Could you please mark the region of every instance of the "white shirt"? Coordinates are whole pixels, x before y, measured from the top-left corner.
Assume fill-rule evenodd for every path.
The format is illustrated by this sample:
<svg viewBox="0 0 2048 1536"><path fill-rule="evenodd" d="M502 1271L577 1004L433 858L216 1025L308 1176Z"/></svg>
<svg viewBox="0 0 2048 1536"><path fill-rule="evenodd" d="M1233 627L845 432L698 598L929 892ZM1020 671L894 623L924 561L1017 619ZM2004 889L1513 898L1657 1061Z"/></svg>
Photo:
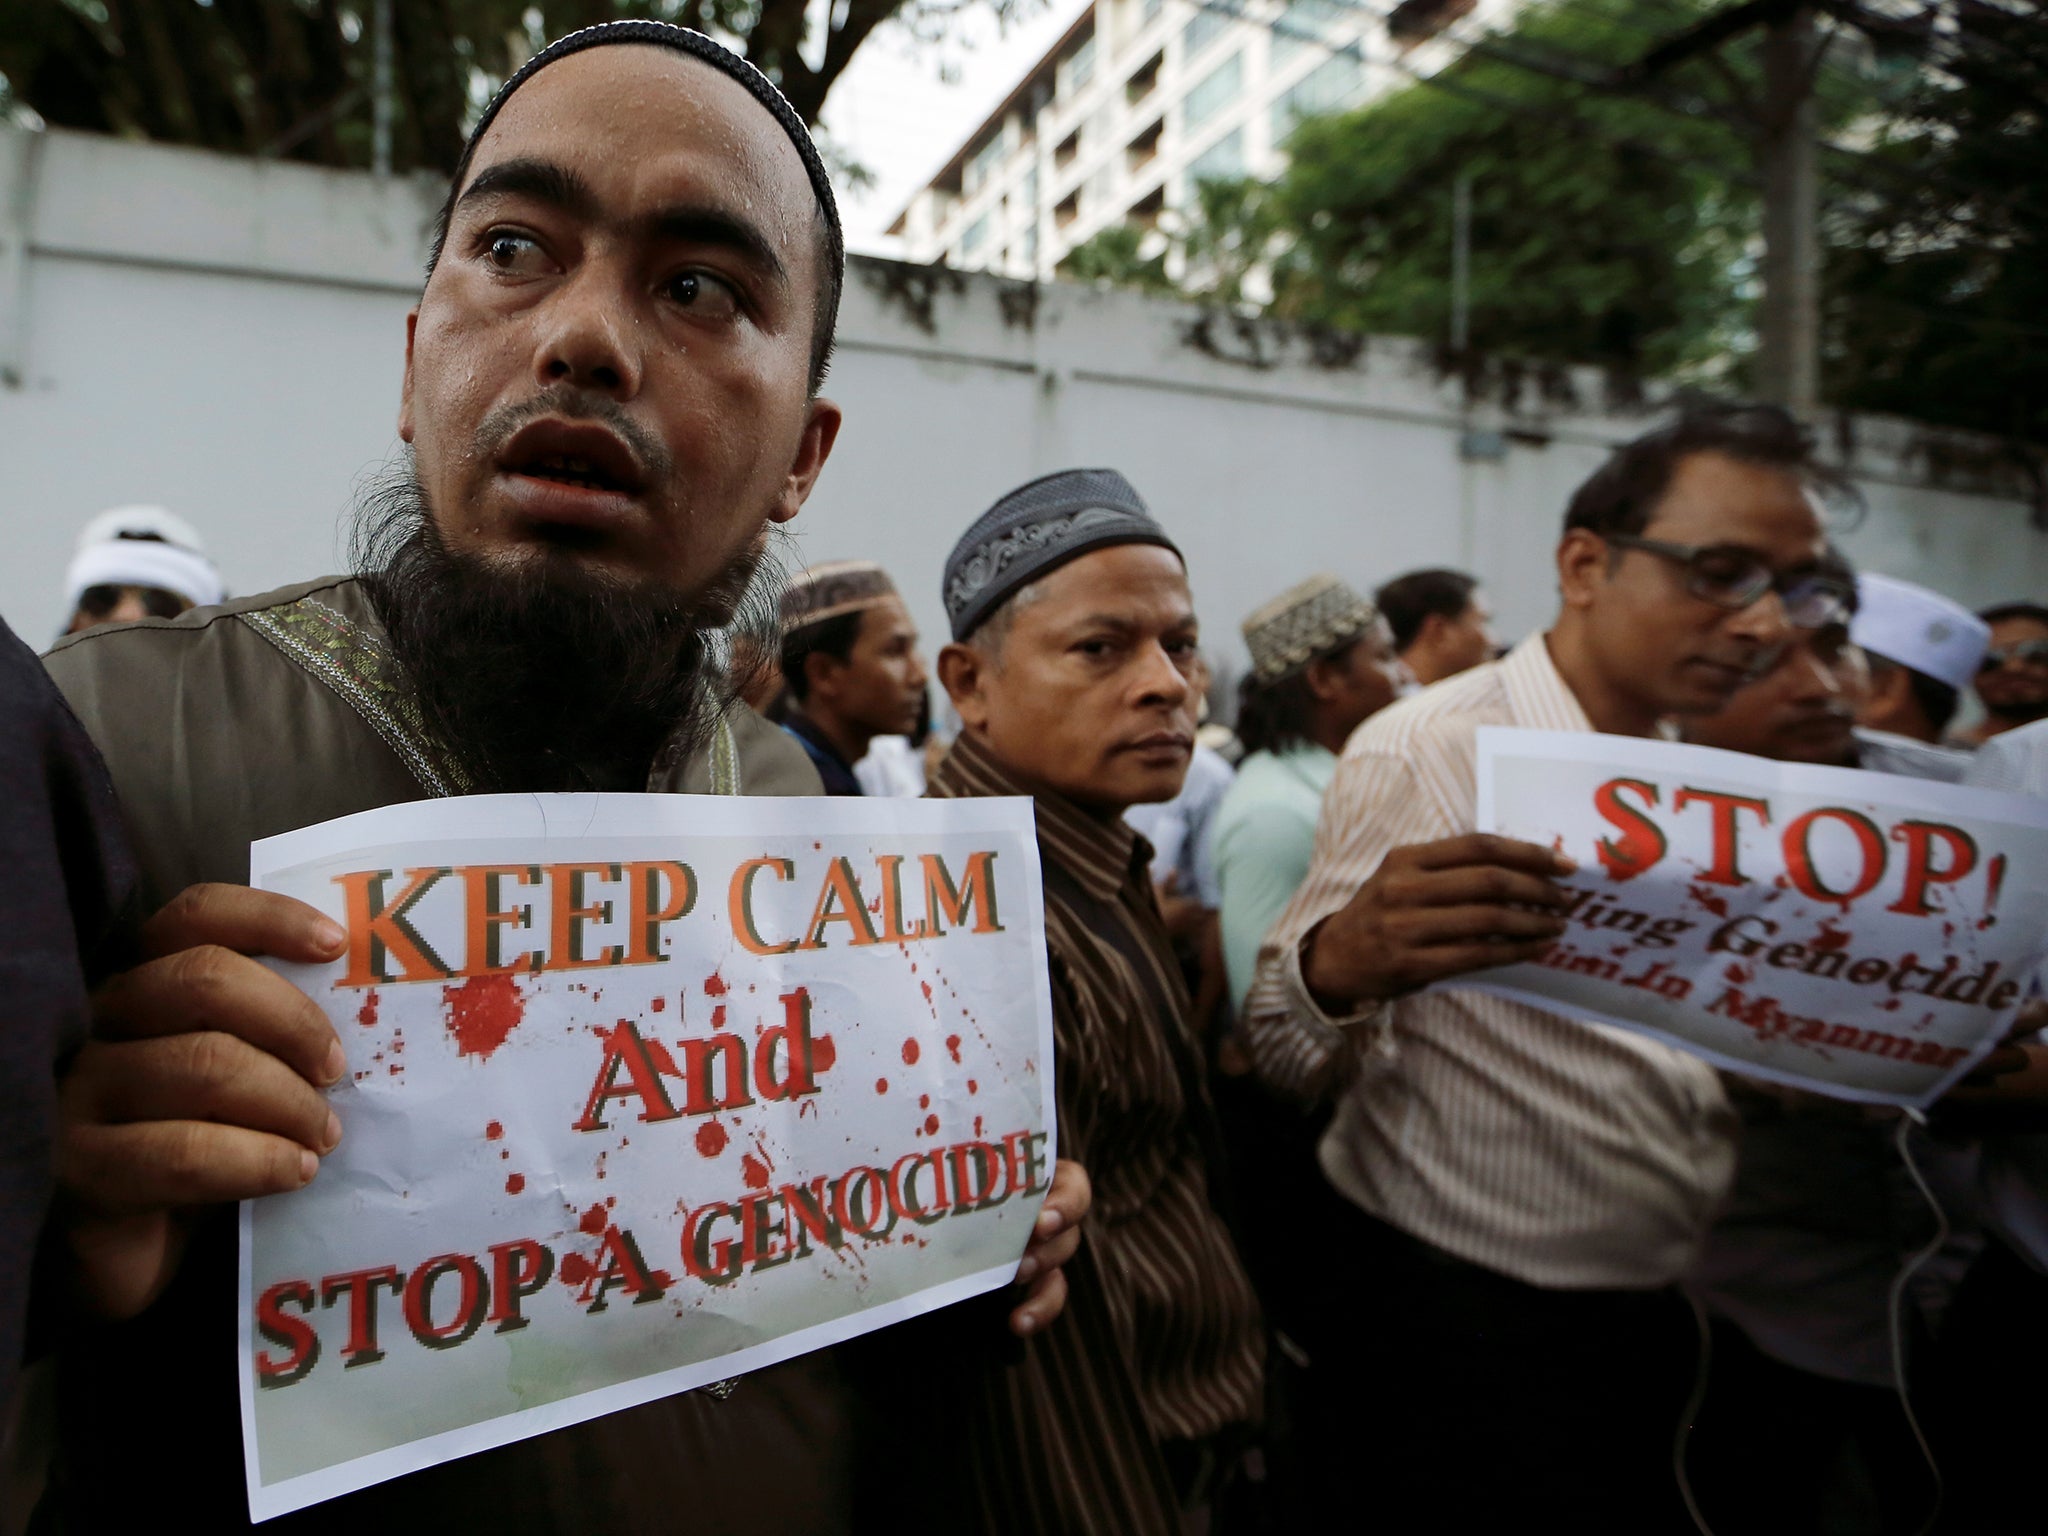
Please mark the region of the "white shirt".
<svg viewBox="0 0 2048 1536"><path fill-rule="evenodd" d="M1312 869L1265 944L1243 1022L1259 1072L1278 1088L1312 1098L1333 1081L1344 1085L1319 1158L1334 1187L1368 1212L1453 1255L1535 1285L1563 1289L1652 1288L1673 1282L1687 1270L1734 1172L1736 1120L1714 1069L1698 1058L1638 1035L1464 989L1428 990L1346 1019L1330 1019L1310 996L1299 972L1301 939L1349 899L1392 849L1474 830L1476 729L1483 724L1586 732L1592 725L1536 635L1500 660L1447 679L1375 715L1350 739L1323 805Z"/></svg>

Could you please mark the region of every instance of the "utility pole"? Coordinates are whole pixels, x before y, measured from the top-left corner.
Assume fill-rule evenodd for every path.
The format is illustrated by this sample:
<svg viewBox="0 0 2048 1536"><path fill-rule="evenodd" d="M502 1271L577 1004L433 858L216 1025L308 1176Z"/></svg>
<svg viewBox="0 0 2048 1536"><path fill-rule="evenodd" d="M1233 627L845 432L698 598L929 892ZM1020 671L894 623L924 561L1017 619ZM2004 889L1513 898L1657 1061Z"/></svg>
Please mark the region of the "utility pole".
<svg viewBox="0 0 2048 1536"><path fill-rule="evenodd" d="M1765 100L1758 144L1763 180L1763 293L1759 311L1758 394L1806 420L1816 414L1819 392L1819 264L1815 26L1813 12L1801 3L1768 25L1764 41Z"/></svg>
<svg viewBox="0 0 2048 1536"><path fill-rule="evenodd" d="M392 0L376 0L373 12L372 111L372 169L378 177L390 175L392 155L393 82L392 55Z"/></svg>
<svg viewBox="0 0 2048 1536"><path fill-rule="evenodd" d="M1450 326L1450 345L1453 355L1461 358L1467 349L1469 338L1471 209L1472 171L1460 172L1453 185L1453 235L1452 308Z"/></svg>

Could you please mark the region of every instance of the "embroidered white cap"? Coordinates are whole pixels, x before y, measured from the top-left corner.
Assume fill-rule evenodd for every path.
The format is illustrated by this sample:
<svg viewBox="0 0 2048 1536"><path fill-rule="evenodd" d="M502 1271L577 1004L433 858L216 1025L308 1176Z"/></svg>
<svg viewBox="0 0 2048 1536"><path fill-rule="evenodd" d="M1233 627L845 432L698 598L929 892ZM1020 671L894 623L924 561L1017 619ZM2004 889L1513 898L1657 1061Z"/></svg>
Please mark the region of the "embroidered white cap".
<svg viewBox="0 0 2048 1536"><path fill-rule="evenodd" d="M1858 576L1859 607L1851 623L1851 639L1863 650L1934 678L1960 691L1970 686L1989 643L1990 627L1961 604L1917 584L1875 573Z"/></svg>

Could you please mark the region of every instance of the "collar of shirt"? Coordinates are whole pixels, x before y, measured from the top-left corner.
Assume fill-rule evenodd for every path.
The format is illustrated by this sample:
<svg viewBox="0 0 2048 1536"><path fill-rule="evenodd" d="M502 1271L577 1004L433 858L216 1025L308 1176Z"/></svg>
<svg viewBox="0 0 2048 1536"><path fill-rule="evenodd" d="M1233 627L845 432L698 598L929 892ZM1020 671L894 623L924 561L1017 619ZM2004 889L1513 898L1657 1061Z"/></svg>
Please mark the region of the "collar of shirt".
<svg viewBox="0 0 2048 1536"><path fill-rule="evenodd" d="M783 728L803 746L817 768L829 795L859 796L863 791L853 768L818 724L807 716L800 708L793 708L783 722Z"/></svg>
<svg viewBox="0 0 2048 1536"><path fill-rule="evenodd" d="M1558 670L1549 652L1545 635L1540 632L1521 640L1498 665L1500 679L1515 726L1534 729L1589 732L1594 728L1580 701Z"/></svg>
<svg viewBox="0 0 2048 1536"><path fill-rule="evenodd" d="M1047 856L1060 862L1090 894L1104 901L1113 899L1125 882L1148 867L1153 851L1146 839L1119 817L1102 818L1086 811L1067 798L1051 792L1026 790L988 748L964 730L933 774L929 792L940 798L1027 796L1034 801L1038 842Z"/></svg>

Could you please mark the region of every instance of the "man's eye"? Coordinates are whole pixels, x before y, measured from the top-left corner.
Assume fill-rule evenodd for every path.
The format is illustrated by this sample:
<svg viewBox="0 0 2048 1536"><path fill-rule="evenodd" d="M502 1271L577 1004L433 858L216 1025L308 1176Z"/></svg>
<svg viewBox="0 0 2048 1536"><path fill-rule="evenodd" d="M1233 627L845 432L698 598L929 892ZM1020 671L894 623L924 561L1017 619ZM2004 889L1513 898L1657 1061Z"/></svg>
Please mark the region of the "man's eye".
<svg viewBox="0 0 2048 1536"><path fill-rule="evenodd" d="M528 236L502 230L490 236L486 249L486 258L493 269L506 274L527 275L543 270L546 260L537 241Z"/></svg>
<svg viewBox="0 0 2048 1536"><path fill-rule="evenodd" d="M711 318L723 318L736 314L739 308L737 292L728 282L709 273L694 271L680 274L669 282L666 292L671 301L696 316Z"/></svg>

